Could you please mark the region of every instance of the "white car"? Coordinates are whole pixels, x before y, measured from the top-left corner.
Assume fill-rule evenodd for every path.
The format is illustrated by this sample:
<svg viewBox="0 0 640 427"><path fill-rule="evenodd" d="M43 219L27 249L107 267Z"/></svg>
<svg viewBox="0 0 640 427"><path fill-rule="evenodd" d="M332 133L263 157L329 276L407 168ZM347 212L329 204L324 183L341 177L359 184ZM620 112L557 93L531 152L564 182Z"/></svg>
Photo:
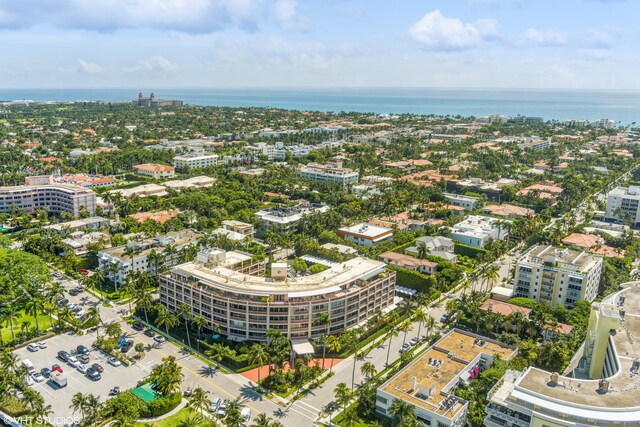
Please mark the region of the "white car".
<svg viewBox="0 0 640 427"><path fill-rule="evenodd" d="M38 351L40 348L36 343L32 343L28 345L27 348L29 351L34 352Z"/></svg>
<svg viewBox="0 0 640 427"><path fill-rule="evenodd" d="M70 356L68 360L67 361L68 364L75 368L76 368L81 365L81 362L74 356Z"/></svg>
<svg viewBox="0 0 640 427"><path fill-rule="evenodd" d="M35 373L33 373L32 376L31 376L34 381L39 383L44 381L45 379L45 378L41 373L37 372Z"/></svg>
<svg viewBox="0 0 640 427"><path fill-rule="evenodd" d="M37 344L40 349L46 349L48 346L46 342L38 342Z"/></svg>
<svg viewBox="0 0 640 427"><path fill-rule="evenodd" d="M159 343L163 343L167 340L163 337L164 336L158 335L153 338L154 340L155 341Z"/></svg>
<svg viewBox="0 0 640 427"><path fill-rule="evenodd" d="M81 365L77 367L77 369L80 373L85 374L87 373L88 367L86 365L82 364Z"/></svg>
<svg viewBox="0 0 640 427"><path fill-rule="evenodd" d="M121 361L114 357L112 357L108 359L108 363L113 366L116 367L121 365Z"/></svg>

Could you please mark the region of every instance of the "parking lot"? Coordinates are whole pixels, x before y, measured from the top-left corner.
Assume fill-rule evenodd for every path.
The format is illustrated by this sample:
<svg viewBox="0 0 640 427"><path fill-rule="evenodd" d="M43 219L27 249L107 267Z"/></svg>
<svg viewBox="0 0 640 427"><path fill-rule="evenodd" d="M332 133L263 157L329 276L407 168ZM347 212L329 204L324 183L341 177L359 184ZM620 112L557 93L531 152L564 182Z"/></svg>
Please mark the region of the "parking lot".
<svg viewBox="0 0 640 427"><path fill-rule="evenodd" d="M60 365L68 383L67 387L59 388L50 380L46 379L40 383L35 383L31 386L43 395L47 404L51 405L55 416L71 416L73 411L70 407L73 395L77 393L91 393L100 397L100 401L104 402L108 398L109 391L114 387L118 386L125 390L135 387L138 381L149 374L153 366L160 361L159 354L155 352L148 353L142 361L128 367L122 366L114 367L107 363L108 355L90 345L96 338L95 333L79 336L73 332L53 337L45 341L47 348L32 352L25 347L15 351L20 360L29 359L35 366L38 373L44 367L50 368L54 364ZM69 352L76 349L78 345L83 345L90 349L90 361L87 366L98 363L104 368L101 380L93 381L57 357L58 351L64 350ZM136 343L141 341L136 334L130 338ZM131 349L128 354L133 357L135 351Z"/></svg>

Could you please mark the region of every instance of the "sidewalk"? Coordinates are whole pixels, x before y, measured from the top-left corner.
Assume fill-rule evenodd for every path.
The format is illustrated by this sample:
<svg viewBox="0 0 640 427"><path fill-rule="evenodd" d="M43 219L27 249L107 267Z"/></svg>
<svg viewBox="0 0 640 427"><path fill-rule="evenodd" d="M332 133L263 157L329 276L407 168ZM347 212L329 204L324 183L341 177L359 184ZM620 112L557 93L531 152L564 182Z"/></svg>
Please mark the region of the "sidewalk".
<svg viewBox="0 0 640 427"><path fill-rule="evenodd" d="M172 416L187 406L188 402L184 399L182 399L182 400L178 406L172 410L165 414L155 417L138 419L137 422L148 423L149 423L167 418L171 417Z"/></svg>

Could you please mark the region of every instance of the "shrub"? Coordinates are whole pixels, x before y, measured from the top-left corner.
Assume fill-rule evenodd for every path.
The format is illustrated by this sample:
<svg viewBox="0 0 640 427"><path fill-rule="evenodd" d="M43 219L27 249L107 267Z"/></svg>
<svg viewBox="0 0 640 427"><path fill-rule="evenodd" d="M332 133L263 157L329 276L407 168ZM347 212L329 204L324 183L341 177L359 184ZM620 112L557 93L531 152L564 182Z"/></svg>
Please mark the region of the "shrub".
<svg viewBox="0 0 640 427"><path fill-rule="evenodd" d="M517 297L509 299L509 303L519 306L527 308L532 309L538 304L537 302L529 298L523 297Z"/></svg>
<svg viewBox="0 0 640 427"><path fill-rule="evenodd" d="M166 396L162 396L151 402L147 404L147 408L141 415L146 418L159 416L167 413L176 408L180 403L182 399L182 395L178 392L179 393L173 393Z"/></svg>

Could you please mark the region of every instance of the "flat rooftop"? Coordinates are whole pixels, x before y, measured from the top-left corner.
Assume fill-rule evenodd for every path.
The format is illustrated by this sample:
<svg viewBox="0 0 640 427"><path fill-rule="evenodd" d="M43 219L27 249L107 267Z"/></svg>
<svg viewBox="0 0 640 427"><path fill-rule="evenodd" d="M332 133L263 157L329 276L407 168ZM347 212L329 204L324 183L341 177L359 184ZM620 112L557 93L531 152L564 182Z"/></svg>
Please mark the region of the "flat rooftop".
<svg viewBox="0 0 640 427"><path fill-rule="evenodd" d="M338 231L349 234L355 234L372 238L375 238L379 236L393 231L393 229L381 226L374 225L369 223L361 223L348 227L341 227Z"/></svg>
<svg viewBox="0 0 640 427"><path fill-rule="evenodd" d="M168 245L169 243L178 249L188 244L197 244L197 240L201 233L188 229L186 229L176 233L169 233L165 236L162 236L162 239L168 238L174 240L170 242L166 241ZM101 252L116 258L124 259L127 261L129 260L125 253L125 249L127 245L123 245L101 251ZM160 253L164 250L164 246L158 245L136 253L135 258L148 256L151 251L154 250ZM158 239L151 238L145 240L131 243L135 245L153 245Z"/></svg>
<svg viewBox="0 0 640 427"><path fill-rule="evenodd" d="M418 358L381 386L382 390L397 398L450 419L465 407L466 401L456 398L454 404L448 407L442 406L449 396L449 392L457 383L460 378L469 379L469 372L475 365L476 358L483 354L491 356L500 355L502 360L508 360L516 353L516 348L467 332L455 329L443 337ZM429 360L437 360L442 362L437 365L429 364ZM425 390L431 390L428 398L420 392ZM413 390L413 376L416 380L418 390ZM478 345L478 339L483 341L485 345Z"/></svg>
<svg viewBox="0 0 640 427"><path fill-rule="evenodd" d="M594 264L601 259L601 257L597 257L586 252L573 250L564 248L559 248L552 246L539 245L535 246L525 255L524 260L529 260L542 263L547 262L558 263L561 267L568 266L582 270L587 270Z"/></svg>
<svg viewBox="0 0 640 427"><path fill-rule="evenodd" d="M270 278L255 276L238 272L222 265L208 266L196 262L192 262L179 265L171 269L171 275L177 275L195 278L203 283L234 292L240 291L250 293L254 292L258 295L281 294L289 292L306 291L316 291L320 294L327 292L340 291L340 286L358 280L367 280L385 271L387 265L382 262L360 257L336 265L322 272L306 276L295 277L280 281L276 281Z"/></svg>
<svg viewBox="0 0 640 427"><path fill-rule="evenodd" d="M560 411L569 412L575 408L582 411L580 415L597 420L599 414L605 419L611 420L624 419L619 417L627 416L629 420L636 421L640 420L640 375L632 373L631 369L634 359L640 356L640 295L640 284L632 284L621 291L605 298L600 306L601 313L614 316L623 308L626 312L624 318L617 329L611 335L618 357L620 370L608 379L611 388L605 394L599 391L599 379L589 380L560 376L557 384L550 383L550 373L536 368L529 368L515 383L503 385L509 387L510 399L522 406L540 405L540 399L559 405ZM624 305L618 306L621 295L625 298Z"/></svg>

